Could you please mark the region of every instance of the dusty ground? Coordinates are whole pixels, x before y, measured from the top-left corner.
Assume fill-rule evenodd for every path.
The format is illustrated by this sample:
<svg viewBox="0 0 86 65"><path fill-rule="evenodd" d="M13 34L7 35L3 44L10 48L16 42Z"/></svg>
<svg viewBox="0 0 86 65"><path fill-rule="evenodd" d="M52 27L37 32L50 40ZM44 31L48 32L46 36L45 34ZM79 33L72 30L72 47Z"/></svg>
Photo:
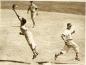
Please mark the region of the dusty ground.
<svg viewBox="0 0 86 65"><path fill-rule="evenodd" d="M0 30L0 65L47 65L45 64L50 65L50 64L51 63L41 64L36 63L38 62L42 62L46 61L51 62L53 63L51 65L84 65L84 61L85 53L84 54L85 48L85 20L84 15L67 14L63 13L50 12L46 12L40 11L38 17L36 17L35 22L36 20L36 24L35 28L32 28L32 23L29 15L27 15L26 10L19 10L21 11L17 10L17 11L21 17L22 16L25 17L27 19L27 23L28 31L29 29L32 33L34 37L34 39L38 46L39 55L38 56L35 60L32 60L32 54L31 50L26 41L24 37L24 36L19 35L20 30L19 27L20 23L16 16L12 10L4 9L2 9L1 12ZM73 36L75 42L79 45L80 49L80 56L81 60L80 62L74 61L74 52L72 49L68 52L69 53L62 56L58 57L56 61L54 61L54 54L59 52L64 45L64 43L60 36L62 32L63 32L66 27L66 23L67 23L70 22L73 24L73 28L77 31L76 32Z"/></svg>

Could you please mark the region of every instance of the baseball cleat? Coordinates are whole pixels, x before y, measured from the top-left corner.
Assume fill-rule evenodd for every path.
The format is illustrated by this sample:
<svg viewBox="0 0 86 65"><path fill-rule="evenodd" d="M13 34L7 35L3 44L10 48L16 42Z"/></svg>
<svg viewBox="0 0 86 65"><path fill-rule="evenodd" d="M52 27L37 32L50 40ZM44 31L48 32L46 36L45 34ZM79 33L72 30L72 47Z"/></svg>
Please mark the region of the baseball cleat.
<svg viewBox="0 0 86 65"><path fill-rule="evenodd" d="M58 55L56 54L55 54L54 58L56 61L56 59Z"/></svg>
<svg viewBox="0 0 86 65"><path fill-rule="evenodd" d="M37 57L38 53L32 56L34 57L31 59L35 59Z"/></svg>
<svg viewBox="0 0 86 65"><path fill-rule="evenodd" d="M35 59L36 58L36 54L35 56L34 54L32 59Z"/></svg>
<svg viewBox="0 0 86 65"><path fill-rule="evenodd" d="M75 60L80 61L80 58L77 58L76 56Z"/></svg>

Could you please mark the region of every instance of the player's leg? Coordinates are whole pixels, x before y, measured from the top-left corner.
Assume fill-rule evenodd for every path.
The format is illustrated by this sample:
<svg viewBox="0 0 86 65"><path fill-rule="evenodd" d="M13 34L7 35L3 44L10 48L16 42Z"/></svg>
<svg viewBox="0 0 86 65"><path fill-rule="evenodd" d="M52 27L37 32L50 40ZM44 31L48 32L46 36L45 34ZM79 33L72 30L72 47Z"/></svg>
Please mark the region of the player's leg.
<svg viewBox="0 0 86 65"><path fill-rule="evenodd" d="M57 54L55 54L54 59L56 60L58 56L62 55L64 53L62 51Z"/></svg>
<svg viewBox="0 0 86 65"><path fill-rule="evenodd" d="M32 44L29 44L30 47L33 53L33 58L32 59L36 58L36 56L35 49L33 49Z"/></svg>
<svg viewBox="0 0 86 65"><path fill-rule="evenodd" d="M74 50L76 54L75 59L76 60L80 61L79 54L79 47L75 42L71 41L72 45L72 47Z"/></svg>
<svg viewBox="0 0 86 65"><path fill-rule="evenodd" d="M76 55L75 60L81 61L80 60L79 55L80 54L76 52Z"/></svg>
<svg viewBox="0 0 86 65"><path fill-rule="evenodd" d="M34 50L34 51L37 56L39 54L36 48L36 46Z"/></svg>
<svg viewBox="0 0 86 65"><path fill-rule="evenodd" d="M34 56L33 54L33 59L37 57L38 53L37 50L37 46L34 41L33 38L34 37L30 37L31 46Z"/></svg>
<svg viewBox="0 0 86 65"><path fill-rule="evenodd" d="M35 13L31 12L31 17L33 24L33 29L35 25L34 17L34 14Z"/></svg>
<svg viewBox="0 0 86 65"><path fill-rule="evenodd" d="M38 53L36 49L36 45L34 49L33 47L33 54L34 54L32 59L35 59L37 57Z"/></svg>
<svg viewBox="0 0 86 65"><path fill-rule="evenodd" d="M65 45L61 51L57 54L56 53L54 59L56 60L57 57L68 52L70 48L68 45Z"/></svg>
<svg viewBox="0 0 86 65"><path fill-rule="evenodd" d="M25 37L27 41L29 46L30 46L30 50L31 48L33 55L33 59L35 56L35 52L32 46L32 41L30 40L30 36L31 36L33 35L26 34Z"/></svg>
<svg viewBox="0 0 86 65"><path fill-rule="evenodd" d="M36 48L36 44L35 43L31 32L29 30L28 32L25 36L26 40L27 40L28 44L30 47L33 53L33 59L36 58L37 54Z"/></svg>

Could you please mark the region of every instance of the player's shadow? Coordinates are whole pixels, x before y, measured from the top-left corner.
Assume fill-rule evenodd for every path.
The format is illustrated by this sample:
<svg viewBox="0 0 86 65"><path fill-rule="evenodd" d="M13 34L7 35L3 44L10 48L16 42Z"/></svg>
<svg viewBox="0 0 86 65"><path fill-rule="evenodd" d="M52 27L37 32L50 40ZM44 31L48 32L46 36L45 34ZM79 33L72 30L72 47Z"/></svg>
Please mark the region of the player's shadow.
<svg viewBox="0 0 86 65"><path fill-rule="evenodd" d="M40 65L44 65L42 64L46 63L48 62L36 62Z"/></svg>
<svg viewBox="0 0 86 65"><path fill-rule="evenodd" d="M61 62L51 62L51 64L49 65L56 64L63 64L61 65L68 64L75 64L77 63L73 63ZM40 65L46 64L47 65L47 63L50 63L47 61L43 62L36 62Z"/></svg>
<svg viewBox="0 0 86 65"><path fill-rule="evenodd" d="M11 60L0 60L0 62L9 62L18 63L29 64L31 63L21 61Z"/></svg>

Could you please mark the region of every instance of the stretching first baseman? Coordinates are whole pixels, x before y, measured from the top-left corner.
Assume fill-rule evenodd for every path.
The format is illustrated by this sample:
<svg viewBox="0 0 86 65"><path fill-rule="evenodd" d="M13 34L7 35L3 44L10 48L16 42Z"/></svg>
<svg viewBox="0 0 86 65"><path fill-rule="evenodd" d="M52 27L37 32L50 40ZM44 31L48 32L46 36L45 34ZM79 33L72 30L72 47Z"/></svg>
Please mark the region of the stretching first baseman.
<svg viewBox="0 0 86 65"><path fill-rule="evenodd" d="M34 41L32 34L29 30L28 31L26 25L25 27L26 21L26 19L22 17L19 16L15 10L15 6L17 6L15 4L12 6L13 10L18 18L21 24L20 23L20 28L21 32L18 34L23 35L24 35L26 40L27 40L28 44L30 47L33 53L33 58L31 59L37 58L35 57L39 54L38 53L36 49L36 45L37 46L35 42Z"/></svg>
<svg viewBox="0 0 86 65"><path fill-rule="evenodd" d="M23 18L22 17L21 22L20 31L21 29L20 35L24 35L31 49L33 53L33 58L31 59L37 58L35 57L39 54L38 53L36 50L36 45L37 47L36 43L35 43L31 32L28 30L27 29L25 25L26 21L27 20Z"/></svg>

